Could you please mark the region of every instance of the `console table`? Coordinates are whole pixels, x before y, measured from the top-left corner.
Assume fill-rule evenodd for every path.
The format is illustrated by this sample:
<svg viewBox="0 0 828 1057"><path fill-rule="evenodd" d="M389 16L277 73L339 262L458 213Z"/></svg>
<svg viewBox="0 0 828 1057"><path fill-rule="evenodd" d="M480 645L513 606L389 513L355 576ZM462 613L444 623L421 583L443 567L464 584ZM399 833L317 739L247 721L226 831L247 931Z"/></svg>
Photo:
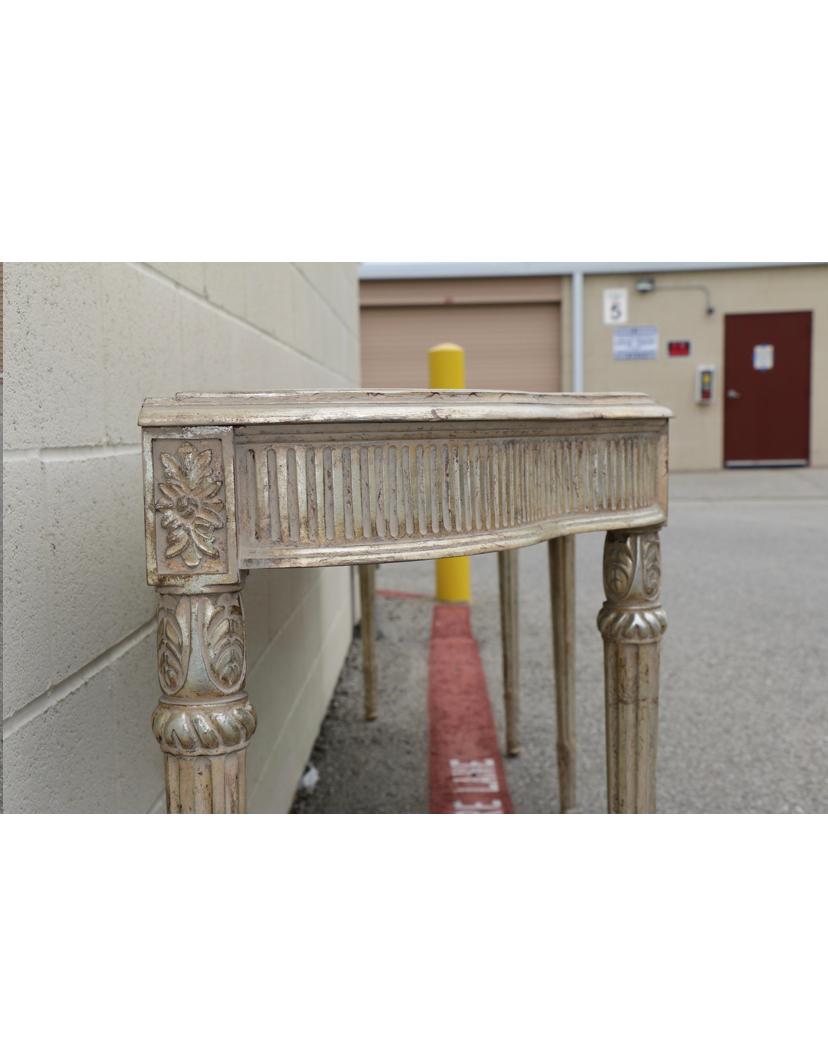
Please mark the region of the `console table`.
<svg viewBox="0 0 828 1057"><path fill-rule="evenodd" d="M659 530L667 516L668 411L643 394L549 394L484 391L351 391L179 394L172 400L147 399L141 409L147 573L158 599L157 657L161 696L151 724L164 753L168 812L237 812L245 810L245 750L257 724L245 687L246 665L242 578L249 569L373 564L498 551L500 558L508 748L516 745L514 695L516 601L511 550L547 540L550 546L559 758L565 788L571 785L572 638L572 536L583 531L606 530L603 573L606 600L597 617L604 644L609 812L654 811L659 649L667 618L660 604Z"/></svg>

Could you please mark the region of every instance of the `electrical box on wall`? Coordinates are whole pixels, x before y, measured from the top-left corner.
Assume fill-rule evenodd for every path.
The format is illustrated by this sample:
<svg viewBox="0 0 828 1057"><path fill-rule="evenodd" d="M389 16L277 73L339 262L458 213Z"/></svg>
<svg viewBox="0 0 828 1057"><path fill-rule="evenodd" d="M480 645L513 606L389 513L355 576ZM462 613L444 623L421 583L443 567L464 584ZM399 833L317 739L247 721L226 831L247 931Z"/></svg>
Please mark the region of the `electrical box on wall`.
<svg viewBox="0 0 828 1057"><path fill-rule="evenodd" d="M699 366L696 371L696 377L695 398L697 403L701 405L707 405L712 403L714 398L715 376L715 368L712 366Z"/></svg>

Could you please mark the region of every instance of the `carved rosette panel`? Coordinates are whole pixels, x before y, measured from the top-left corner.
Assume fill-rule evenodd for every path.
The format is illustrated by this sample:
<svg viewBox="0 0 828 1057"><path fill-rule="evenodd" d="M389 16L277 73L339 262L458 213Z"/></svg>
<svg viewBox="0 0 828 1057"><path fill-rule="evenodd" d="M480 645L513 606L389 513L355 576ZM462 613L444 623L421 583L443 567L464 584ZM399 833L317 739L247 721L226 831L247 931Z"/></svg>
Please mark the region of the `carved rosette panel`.
<svg viewBox="0 0 828 1057"><path fill-rule="evenodd" d="M159 573L166 575L216 574L227 572L227 518L225 482L223 473L221 440L217 437L201 440L159 439L152 441L153 461L156 556Z"/></svg>
<svg viewBox="0 0 828 1057"><path fill-rule="evenodd" d="M661 575L660 546L657 532L629 532L621 530L607 533L604 551L603 572L606 601L598 616L598 627L605 639L642 643L660 639L667 627L666 615L660 604L660 587Z"/></svg>

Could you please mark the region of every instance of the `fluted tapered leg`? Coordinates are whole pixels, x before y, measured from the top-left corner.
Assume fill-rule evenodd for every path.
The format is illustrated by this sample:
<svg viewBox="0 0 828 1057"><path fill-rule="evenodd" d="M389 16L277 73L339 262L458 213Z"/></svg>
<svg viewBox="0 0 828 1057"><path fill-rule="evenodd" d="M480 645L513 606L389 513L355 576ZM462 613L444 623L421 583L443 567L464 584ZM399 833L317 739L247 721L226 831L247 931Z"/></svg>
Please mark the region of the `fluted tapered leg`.
<svg viewBox="0 0 828 1057"><path fill-rule="evenodd" d="M184 593L183 589L158 589L157 659L162 694L152 720L153 731L164 755L168 813L242 813L246 805L246 747L256 727L256 718L244 688L246 665L244 619L239 585L205 587L198 593Z"/></svg>
<svg viewBox="0 0 828 1057"><path fill-rule="evenodd" d="M518 727L519 707L519 646L518 623L518 550L498 551L502 647L503 682L506 734L506 750L508 755L515 756L521 751Z"/></svg>
<svg viewBox="0 0 828 1057"><path fill-rule="evenodd" d="M608 811L615 813L655 812L655 776L659 694L659 666L660 640L667 626L666 616L660 604L661 561L658 533L652 530L637 532L623 530L608 532L604 548L603 571L606 600L598 616L598 625L604 640L607 760L608 776Z"/></svg>
<svg viewBox="0 0 828 1057"><path fill-rule="evenodd" d="M375 636L375 576L376 566L372 564L359 565L359 575L361 614L362 663L364 696L364 717L368 722L377 718L377 690Z"/></svg>
<svg viewBox="0 0 828 1057"><path fill-rule="evenodd" d="M574 569L575 539L571 536L551 539L548 544L551 600L554 669L556 704L557 752L560 810L564 813L574 810L576 805L575 726L575 602Z"/></svg>

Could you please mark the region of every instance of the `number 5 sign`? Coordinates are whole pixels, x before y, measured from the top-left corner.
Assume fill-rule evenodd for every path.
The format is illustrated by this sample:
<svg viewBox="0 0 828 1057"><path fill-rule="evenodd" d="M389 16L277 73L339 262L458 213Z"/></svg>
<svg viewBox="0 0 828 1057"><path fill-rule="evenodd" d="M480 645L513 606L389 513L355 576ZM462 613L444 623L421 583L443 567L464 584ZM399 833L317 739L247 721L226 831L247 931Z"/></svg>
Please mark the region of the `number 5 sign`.
<svg viewBox="0 0 828 1057"><path fill-rule="evenodd" d="M603 322L607 325L613 325L626 324L628 313L628 297L626 289L604 289L603 294Z"/></svg>

